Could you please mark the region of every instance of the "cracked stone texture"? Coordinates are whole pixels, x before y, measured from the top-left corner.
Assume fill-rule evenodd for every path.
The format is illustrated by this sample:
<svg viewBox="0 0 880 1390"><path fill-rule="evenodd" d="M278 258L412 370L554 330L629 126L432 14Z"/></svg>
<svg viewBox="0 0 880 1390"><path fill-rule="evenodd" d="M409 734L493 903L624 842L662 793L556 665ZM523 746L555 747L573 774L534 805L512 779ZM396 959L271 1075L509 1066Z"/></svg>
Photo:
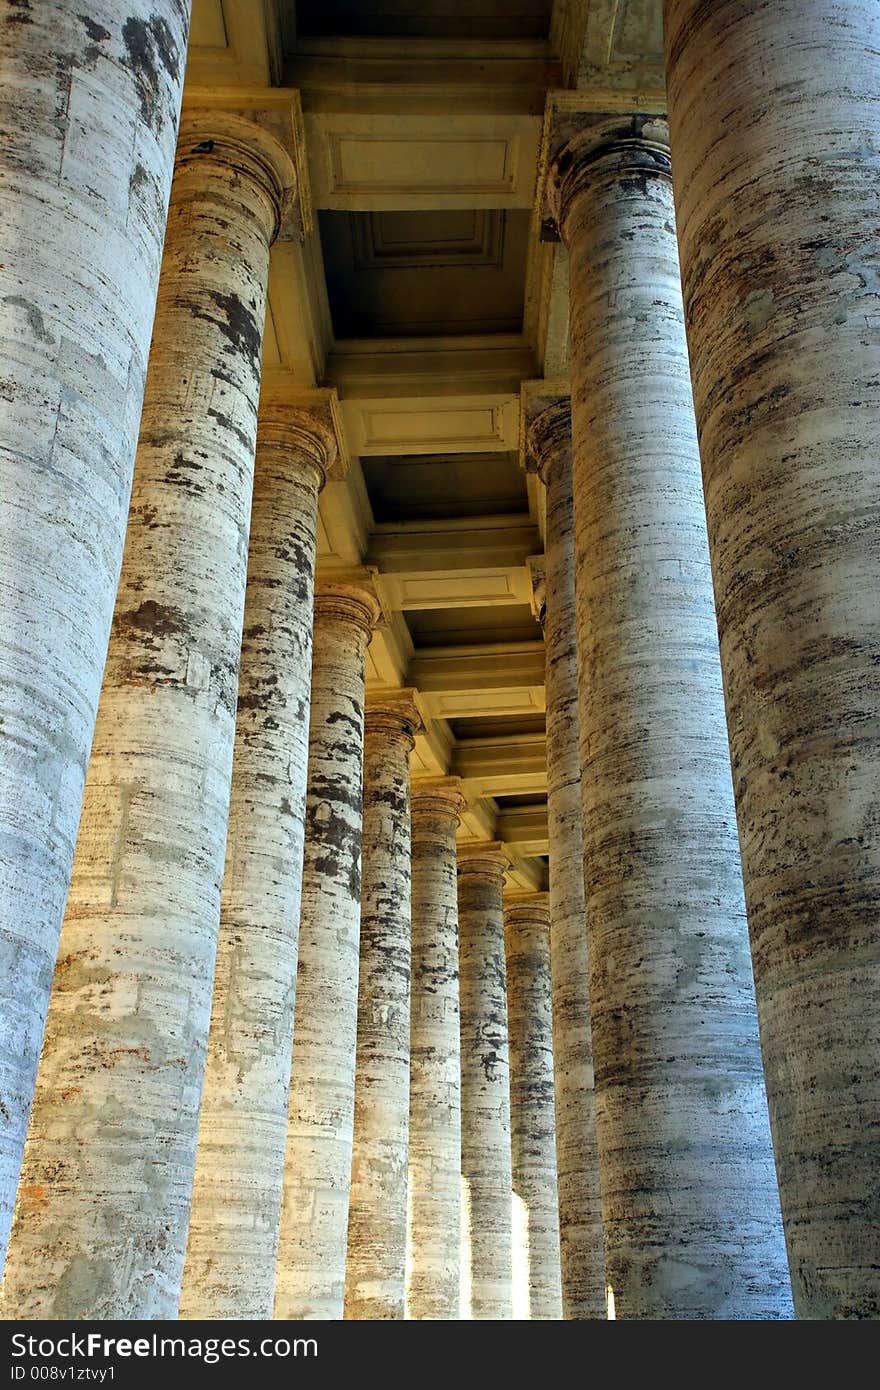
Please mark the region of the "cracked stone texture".
<svg viewBox="0 0 880 1390"><path fill-rule="evenodd" d="M597 1125L608 1282L618 1318L775 1318L791 1316L791 1301L770 1137L743 897L698 452L686 350L665 124L653 117L584 117L555 158L554 195L570 259L576 601L586 898Z"/></svg>
<svg viewBox="0 0 880 1390"><path fill-rule="evenodd" d="M501 845L493 842L458 849L458 887L460 954L461 1060L462 1287L461 1317L478 1320L499 1320L512 1318L512 1195L507 991L502 891L509 858Z"/></svg>
<svg viewBox="0 0 880 1390"><path fill-rule="evenodd" d="M546 487L545 602L543 624L546 653L547 808L549 848L549 887L557 1171L562 1273L563 1316L568 1321L606 1318L604 1253L596 1131L583 856L583 831L578 722L570 398L549 400L536 414L529 428L529 448Z"/></svg>
<svg viewBox="0 0 880 1390"><path fill-rule="evenodd" d="M514 1229L514 1315L538 1321L563 1318L555 1121L550 950L550 907L547 893L519 897L504 904L510 1067L512 1186L514 1197L522 1203L522 1248L517 1250L517 1233ZM522 1289L517 1288L517 1260L522 1260ZM517 1299L524 1305L517 1311Z"/></svg>
<svg viewBox="0 0 880 1390"><path fill-rule="evenodd" d="M410 757L421 721L411 696L368 703L365 718L363 831L359 986L353 1147L344 1315L348 1319L402 1319L404 1315L410 1055L411 882Z"/></svg>
<svg viewBox="0 0 880 1390"><path fill-rule="evenodd" d="M66 895L121 559L172 173L189 22L189 0L92 0L10 0L0 16L0 185L4 212L0 232L0 666L0 973L3 983L0 1034L0 1259L8 1236Z"/></svg>
<svg viewBox="0 0 880 1390"><path fill-rule="evenodd" d="M456 831L466 803L457 777L425 781L413 787L411 812L412 856L412 954L410 1110L406 1284L406 1317L417 1320L455 1320L459 1319L461 1204L461 1086Z"/></svg>
<svg viewBox="0 0 880 1390"><path fill-rule="evenodd" d="M332 433L306 410L273 405L260 410L229 818L212 1012L180 1317L217 1319L271 1319L287 1126L303 854L318 494L337 449Z"/></svg>
<svg viewBox="0 0 880 1390"><path fill-rule="evenodd" d="M703 471L747 900L772 1124L797 1315L815 1319L880 1317L880 1134L877 1081L880 1052L880 831L877 746L880 723L880 610L877 603L880 439L880 105L877 98L880 9L874 0L778 0L772 5L667 3L666 7L670 118L685 305Z"/></svg>
<svg viewBox="0 0 880 1390"><path fill-rule="evenodd" d="M269 246L278 225L283 185L294 173L282 149L248 123L219 115L182 121L124 554L72 875L6 1272L6 1305L13 1316L40 1318L171 1318L176 1312L184 1259L210 1008L228 812Z"/></svg>
<svg viewBox="0 0 880 1390"><path fill-rule="evenodd" d="M275 1319L342 1319L343 1310L354 1110L355 1055L357 1031L361 877L365 656L380 607L369 589L350 584L319 582L316 590L305 843L289 1113L274 1312Z"/></svg>

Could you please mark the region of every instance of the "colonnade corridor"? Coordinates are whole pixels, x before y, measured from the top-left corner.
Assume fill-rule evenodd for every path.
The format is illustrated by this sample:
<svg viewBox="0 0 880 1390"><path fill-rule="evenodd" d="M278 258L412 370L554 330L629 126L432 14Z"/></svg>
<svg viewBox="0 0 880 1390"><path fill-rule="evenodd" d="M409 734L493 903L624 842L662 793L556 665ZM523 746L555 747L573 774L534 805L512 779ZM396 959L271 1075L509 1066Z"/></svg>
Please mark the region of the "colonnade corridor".
<svg viewBox="0 0 880 1390"><path fill-rule="evenodd" d="M880 1314L880 6L876 0L385 0L92 0L0 0L0 1246L5 1253L0 1312L6 1321L516 1321L877 1319Z"/></svg>

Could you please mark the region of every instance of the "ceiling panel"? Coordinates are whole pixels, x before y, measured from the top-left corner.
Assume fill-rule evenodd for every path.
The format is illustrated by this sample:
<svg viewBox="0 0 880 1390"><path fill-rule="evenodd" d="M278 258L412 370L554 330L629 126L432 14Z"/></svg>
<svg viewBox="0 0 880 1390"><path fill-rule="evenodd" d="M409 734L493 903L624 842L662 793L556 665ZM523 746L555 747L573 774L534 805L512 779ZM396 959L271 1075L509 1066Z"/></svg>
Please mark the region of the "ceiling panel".
<svg viewBox="0 0 880 1390"><path fill-rule="evenodd" d="M334 35L487 38L538 38L548 35L552 0L300 0L296 7L298 33L302 36Z"/></svg>
<svg viewBox="0 0 880 1390"><path fill-rule="evenodd" d="M483 607L413 610L405 614L406 621L416 647L458 646L487 642L527 642L541 637L541 631L530 608L525 605L508 604Z"/></svg>
<svg viewBox="0 0 880 1390"><path fill-rule="evenodd" d="M319 224L335 338L352 338L514 333L522 330L527 255L531 220L526 211L449 209L434 211L320 212Z"/></svg>
<svg viewBox="0 0 880 1390"><path fill-rule="evenodd" d="M490 454L455 454L400 456L376 456L363 458L363 470L376 522L395 522L410 519L439 519L475 516L519 514L527 510L526 477L514 452Z"/></svg>
<svg viewBox="0 0 880 1390"><path fill-rule="evenodd" d="M456 739L469 738L491 738L522 734L541 734L545 732L545 717L543 713L501 717L487 717L480 715L470 718L460 718L449 721L450 730Z"/></svg>
<svg viewBox="0 0 880 1390"><path fill-rule="evenodd" d="M312 194L316 208L353 211L419 209L429 212L437 209L508 208L531 210L541 124L536 115L453 110L443 115L409 110L406 103L395 113L364 112L360 110L312 111L306 94L306 124Z"/></svg>

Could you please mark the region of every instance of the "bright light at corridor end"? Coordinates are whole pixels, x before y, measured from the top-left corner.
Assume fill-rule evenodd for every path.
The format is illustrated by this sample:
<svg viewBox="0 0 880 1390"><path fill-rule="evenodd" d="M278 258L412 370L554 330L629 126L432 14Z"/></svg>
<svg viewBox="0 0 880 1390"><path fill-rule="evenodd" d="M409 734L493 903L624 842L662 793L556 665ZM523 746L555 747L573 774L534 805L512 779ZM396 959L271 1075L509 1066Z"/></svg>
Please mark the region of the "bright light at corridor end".
<svg viewBox="0 0 880 1390"><path fill-rule="evenodd" d="M514 1191L512 1195L512 1315L515 1320L528 1320L530 1316L530 1302L529 1265L530 1261L528 1208L522 1197Z"/></svg>

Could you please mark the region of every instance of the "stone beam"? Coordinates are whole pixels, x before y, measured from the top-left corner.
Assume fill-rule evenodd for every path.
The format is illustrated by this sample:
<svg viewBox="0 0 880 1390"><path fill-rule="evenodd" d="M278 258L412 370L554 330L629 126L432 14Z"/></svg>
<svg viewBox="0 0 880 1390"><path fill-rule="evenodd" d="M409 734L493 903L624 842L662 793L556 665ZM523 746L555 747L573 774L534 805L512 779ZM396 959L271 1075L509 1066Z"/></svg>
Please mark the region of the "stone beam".
<svg viewBox="0 0 880 1390"><path fill-rule="evenodd" d="M514 807L500 811L496 823L495 836L521 857L536 857L549 854L549 847L546 803L533 806Z"/></svg>
<svg viewBox="0 0 880 1390"><path fill-rule="evenodd" d="M664 89L662 27L662 0L558 0L553 6L550 35L554 50L561 59L564 86L577 89L578 95L595 94L607 102L612 99L632 101L634 95L647 92L661 97Z"/></svg>
<svg viewBox="0 0 880 1390"><path fill-rule="evenodd" d="M508 847L510 863L506 878L506 886L510 891L531 893L548 891L548 874L547 867L541 859L529 858L518 854L514 848Z"/></svg>
<svg viewBox="0 0 880 1390"><path fill-rule="evenodd" d="M308 111L321 124L353 112L362 119L393 116L403 133L419 118L443 112L469 113L472 117L503 113L523 117L540 113L545 90L560 83L561 70L546 41L461 40L395 37L334 37L301 38L284 74L286 83L302 90Z"/></svg>
<svg viewBox="0 0 880 1390"><path fill-rule="evenodd" d="M465 793L469 799L482 796L529 794L544 794L547 788L546 765L546 740L543 734L501 736L496 738L459 740L453 749L450 770L462 779Z"/></svg>
<svg viewBox="0 0 880 1390"><path fill-rule="evenodd" d="M418 688L423 696L426 716L447 718L541 713L544 707L544 650L542 641L525 642L417 649L410 664L407 681Z"/></svg>
<svg viewBox="0 0 880 1390"><path fill-rule="evenodd" d="M491 798L479 798L470 802L462 812L457 837L459 844L468 844L478 841L487 841L496 839L495 828L498 816L497 807Z"/></svg>
<svg viewBox="0 0 880 1390"><path fill-rule="evenodd" d="M538 544L538 532L528 516L501 516L457 519L443 522L417 521L377 526L369 544L368 561L379 569L387 611L529 603L531 586L525 562Z"/></svg>

